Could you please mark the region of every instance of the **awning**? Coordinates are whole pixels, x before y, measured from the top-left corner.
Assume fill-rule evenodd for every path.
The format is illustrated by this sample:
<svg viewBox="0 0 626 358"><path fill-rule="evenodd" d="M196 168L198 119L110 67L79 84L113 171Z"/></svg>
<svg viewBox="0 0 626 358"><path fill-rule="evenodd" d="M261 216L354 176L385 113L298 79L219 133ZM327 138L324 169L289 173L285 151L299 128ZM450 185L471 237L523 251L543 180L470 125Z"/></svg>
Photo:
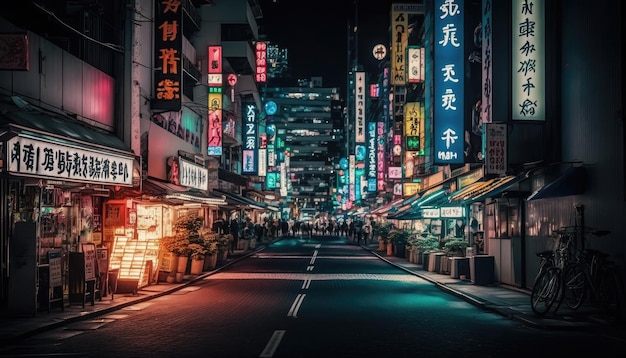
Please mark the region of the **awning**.
<svg viewBox="0 0 626 358"><path fill-rule="evenodd" d="M394 207L401 203L404 199L403 198L399 198L392 201L375 209L370 212L370 214L375 215L384 215Z"/></svg>
<svg viewBox="0 0 626 358"><path fill-rule="evenodd" d="M0 98L0 139L9 150L17 153L29 151L30 156L5 154L5 167L10 175L41 178L42 179L130 187L139 183L139 173L134 153L116 136L63 115L36 107L17 96L8 97L4 96ZM26 165L29 160L42 162L45 154L48 165Z"/></svg>
<svg viewBox="0 0 626 358"><path fill-rule="evenodd" d="M417 200L420 198L420 194L414 194L414 195L408 198L404 199L400 202L393 206L388 210L388 218L392 218L392 216L398 215L407 211L411 209L411 205Z"/></svg>
<svg viewBox="0 0 626 358"><path fill-rule="evenodd" d="M197 190L173 184L152 179L146 179L143 181L142 194L156 197L168 203L175 205L180 205L188 203L198 203L210 206L225 206L227 203L223 197L216 197Z"/></svg>
<svg viewBox="0 0 626 358"><path fill-rule="evenodd" d="M576 167L569 167L557 178L533 193L527 198L527 201L549 198L560 197L583 194L586 188L586 171L584 167L580 166Z"/></svg>
<svg viewBox="0 0 626 358"><path fill-rule="evenodd" d="M213 192L225 196L226 202L230 205L240 209L270 210L265 203L255 201L249 198L236 194L217 189L214 189Z"/></svg>
<svg viewBox="0 0 626 358"><path fill-rule="evenodd" d="M410 205L413 207L432 207L448 201L447 194L446 196L447 189L438 189L431 192L425 192L423 196L415 202Z"/></svg>
<svg viewBox="0 0 626 358"><path fill-rule="evenodd" d="M449 201L453 204L459 204L456 202L460 202L472 196L472 193L478 192L476 191L486 185L488 185L486 181L481 180L473 183L462 188L454 192L449 194Z"/></svg>
<svg viewBox="0 0 626 358"><path fill-rule="evenodd" d="M414 220L422 218L422 208L438 207L447 203L448 203L448 198L446 194L447 189L433 189L425 192L420 198L413 201L408 205L403 206L402 209L388 216L389 219L402 220ZM411 197L416 199L417 197Z"/></svg>
<svg viewBox="0 0 626 358"><path fill-rule="evenodd" d="M463 203L483 201L487 198L491 198L499 196L503 193L512 189L521 181L527 178L525 173L517 176L512 175L500 177L486 181L484 185L480 186L463 197Z"/></svg>

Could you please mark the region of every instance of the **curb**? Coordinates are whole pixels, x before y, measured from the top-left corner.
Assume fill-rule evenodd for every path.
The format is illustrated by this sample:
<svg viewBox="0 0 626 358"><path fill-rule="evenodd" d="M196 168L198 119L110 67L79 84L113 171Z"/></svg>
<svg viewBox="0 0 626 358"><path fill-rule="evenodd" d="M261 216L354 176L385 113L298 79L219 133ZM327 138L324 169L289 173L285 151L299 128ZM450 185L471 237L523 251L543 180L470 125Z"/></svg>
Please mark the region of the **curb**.
<svg viewBox="0 0 626 358"><path fill-rule="evenodd" d="M15 340L19 340L54 329L62 327L68 324L77 322L107 314L136 304L141 303L170 294L190 285L207 277L217 273L229 266L241 260L264 250L268 245L262 245L254 251L248 252L227 262L223 265L200 275L164 291L153 293L130 301L117 304L111 306L100 310L89 312L57 321L31 330L26 332L19 333L7 339L0 339L0 346L5 345Z"/></svg>
<svg viewBox="0 0 626 358"><path fill-rule="evenodd" d="M440 289L480 308L484 310L498 314L506 318L518 321L532 327L548 329L548 327L526 318L525 315L514 310L500 307L488 301L485 301L457 290L445 284L439 282L427 276L406 268L387 259L374 250L369 249L368 247L362 246L365 249L369 251L384 261L406 272L421 278L431 283L432 283Z"/></svg>

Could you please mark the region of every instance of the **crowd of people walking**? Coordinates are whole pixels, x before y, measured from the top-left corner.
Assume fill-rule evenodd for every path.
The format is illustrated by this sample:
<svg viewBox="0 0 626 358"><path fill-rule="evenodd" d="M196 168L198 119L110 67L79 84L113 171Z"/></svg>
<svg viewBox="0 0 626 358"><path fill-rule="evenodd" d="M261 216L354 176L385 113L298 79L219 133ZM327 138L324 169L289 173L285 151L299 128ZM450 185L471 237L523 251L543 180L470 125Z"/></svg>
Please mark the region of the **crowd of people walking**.
<svg viewBox="0 0 626 358"><path fill-rule="evenodd" d="M302 236L303 237L310 237L314 235L333 235L346 237L357 244L366 243L370 240L375 222L367 218L357 218L338 221L332 220L308 220L302 221L277 218L264 218L261 222L253 223L249 216L244 219L234 218L228 221L218 220L213 228L214 232L226 234L232 234L233 238L231 251L235 249L240 238L244 237L249 238L254 238L259 242L272 241L278 238Z"/></svg>

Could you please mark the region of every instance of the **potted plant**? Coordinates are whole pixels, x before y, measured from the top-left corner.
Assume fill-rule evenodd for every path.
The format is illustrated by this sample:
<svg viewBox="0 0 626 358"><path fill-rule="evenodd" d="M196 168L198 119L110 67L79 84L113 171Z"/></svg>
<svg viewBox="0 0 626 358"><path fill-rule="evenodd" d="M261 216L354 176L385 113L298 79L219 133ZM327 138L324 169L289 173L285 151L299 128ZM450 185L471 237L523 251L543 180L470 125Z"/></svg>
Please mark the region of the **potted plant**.
<svg viewBox="0 0 626 358"><path fill-rule="evenodd" d="M463 257L465 253L465 249L469 246L468 242L462 238L454 238L456 237L445 240L444 245L445 252L450 256Z"/></svg>
<svg viewBox="0 0 626 358"><path fill-rule="evenodd" d="M397 257L405 257L405 246L408 239L410 233L406 230L397 229L393 229L388 233L389 242L388 247L390 243L392 247L391 255L395 253ZM389 248L387 250L387 254L390 255Z"/></svg>
<svg viewBox="0 0 626 358"><path fill-rule="evenodd" d="M205 257L208 251L204 245L197 243L193 243L188 246L190 251L191 265L191 269L190 273L193 275L197 275L201 274L203 270Z"/></svg>
<svg viewBox="0 0 626 358"><path fill-rule="evenodd" d="M386 246L390 241L389 235L390 231L394 228L394 223L381 223L377 224L373 230L374 237L378 238L379 246L378 251L386 251Z"/></svg>
<svg viewBox="0 0 626 358"><path fill-rule="evenodd" d="M189 246L190 242L187 237L180 235L165 236L159 241L163 250L172 253L172 257L169 274L166 279L167 282L178 282L182 281L184 271L186 270L187 260L189 253ZM179 275L177 272L183 272Z"/></svg>
<svg viewBox="0 0 626 358"><path fill-rule="evenodd" d="M226 235L221 235L217 236L215 243L216 243L217 254L218 256L218 261L226 261L228 255L228 251L229 247L230 246L233 239L233 235L231 234L224 234Z"/></svg>
<svg viewBox="0 0 626 358"><path fill-rule="evenodd" d="M213 270L217 266L218 256L218 235L213 235L204 237L204 247L206 251L203 268L204 271L208 271Z"/></svg>
<svg viewBox="0 0 626 358"><path fill-rule="evenodd" d="M417 244L419 239L415 236L410 236L407 240L405 248L406 252L408 256L409 262L413 263L417 263L417 258L418 248Z"/></svg>
<svg viewBox="0 0 626 358"><path fill-rule="evenodd" d="M174 235L173 235L175 243L172 247L174 251L171 251L178 256L178 267L176 273L176 282L182 282L183 277L187 269L187 264L192 250L188 247L192 244L197 244L202 245L203 243L200 235L200 231L203 226L204 219L195 214L187 214L189 215L180 216L176 221L174 225Z"/></svg>
<svg viewBox="0 0 626 358"><path fill-rule="evenodd" d="M431 252L435 252L440 250L440 245L438 237L428 235L430 236L423 236L418 238L416 245L419 251L418 258L418 265L420 260L419 261L421 255L421 262L424 268L428 267L428 259Z"/></svg>

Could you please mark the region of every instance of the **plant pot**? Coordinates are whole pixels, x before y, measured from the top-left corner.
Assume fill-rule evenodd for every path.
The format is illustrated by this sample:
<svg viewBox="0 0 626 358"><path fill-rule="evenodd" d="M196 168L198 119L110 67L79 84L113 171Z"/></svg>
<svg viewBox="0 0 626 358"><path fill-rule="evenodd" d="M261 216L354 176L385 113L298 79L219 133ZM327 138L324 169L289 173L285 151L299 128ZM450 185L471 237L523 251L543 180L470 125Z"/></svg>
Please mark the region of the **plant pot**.
<svg viewBox="0 0 626 358"><path fill-rule="evenodd" d="M192 259L191 263L190 274L193 275L199 275L203 272L204 260L205 259Z"/></svg>
<svg viewBox="0 0 626 358"><path fill-rule="evenodd" d="M219 251L217 255L217 262L226 262L227 260L228 255L228 251L226 250L222 251Z"/></svg>
<svg viewBox="0 0 626 358"><path fill-rule="evenodd" d="M379 237L379 241L378 239L379 244L378 251L385 251L386 249L386 245L384 241L385 240L381 240L383 239Z"/></svg>
<svg viewBox="0 0 626 358"><path fill-rule="evenodd" d="M255 239L251 239L250 241L249 248L251 249L255 249L257 240Z"/></svg>
<svg viewBox="0 0 626 358"><path fill-rule="evenodd" d="M244 250L244 251L249 249L250 240L248 239L240 239L238 243L238 249L240 250Z"/></svg>
<svg viewBox="0 0 626 358"><path fill-rule="evenodd" d="M388 256L392 256L393 254L393 246L395 246L391 243L387 243L389 244L386 244L386 253Z"/></svg>
<svg viewBox="0 0 626 358"><path fill-rule="evenodd" d="M421 263L422 263L422 267L427 270L429 264L429 260L430 254L429 252L425 252L421 254L422 258Z"/></svg>
<svg viewBox="0 0 626 358"><path fill-rule="evenodd" d="M176 273L176 277L175 282L179 283L183 281L183 278L186 271L189 258L188 256L178 256L178 261Z"/></svg>
<svg viewBox="0 0 626 358"><path fill-rule="evenodd" d="M210 255L206 255L204 261L203 270L205 271L209 271L214 270L217 264L217 260L218 256L217 254L212 254Z"/></svg>
<svg viewBox="0 0 626 358"><path fill-rule="evenodd" d="M176 273L178 265L179 257L178 255L171 254L171 260L169 268L169 272L165 280L166 282L170 283L174 283L176 279Z"/></svg>

